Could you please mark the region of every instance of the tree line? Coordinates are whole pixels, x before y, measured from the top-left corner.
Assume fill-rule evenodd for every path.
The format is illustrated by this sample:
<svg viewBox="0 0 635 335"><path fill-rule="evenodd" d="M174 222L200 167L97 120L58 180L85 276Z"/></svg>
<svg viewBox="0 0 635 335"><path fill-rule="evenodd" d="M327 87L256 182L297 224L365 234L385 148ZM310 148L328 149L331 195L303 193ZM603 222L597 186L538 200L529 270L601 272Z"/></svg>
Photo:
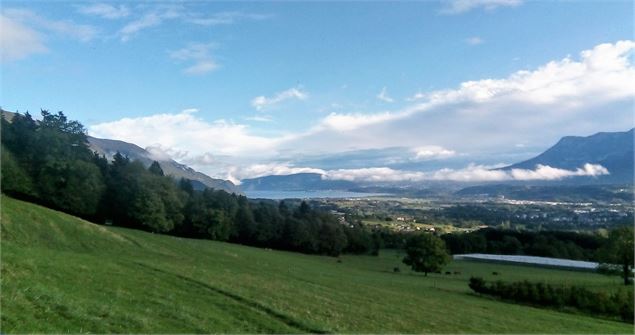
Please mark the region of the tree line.
<svg viewBox="0 0 635 335"><path fill-rule="evenodd" d="M519 255L525 255L572 259L578 260L597 261L600 257L598 251L605 242L607 238L596 234L561 231L519 231L487 228L464 234L447 234L442 236L452 254L481 253Z"/></svg>
<svg viewBox="0 0 635 335"><path fill-rule="evenodd" d="M159 163L155 161L148 167L118 153L110 161L89 149L85 129L81 123L68 119L61 111L56 114L42 111L42 120L35 121L29 113L14 115L10 122L3 116L1 121L2 165L1 188L3 193L50 207L97 222L179 236L232 242L255 246L334 256L343 252L377 254L381 244L381 235L371 231L359 223L349 223L327 212L312 209L305 201L296 206L280 202L253 201L244 196L213 189L195 191L190 181L185 179L176 180L164 174Z"/></svg>

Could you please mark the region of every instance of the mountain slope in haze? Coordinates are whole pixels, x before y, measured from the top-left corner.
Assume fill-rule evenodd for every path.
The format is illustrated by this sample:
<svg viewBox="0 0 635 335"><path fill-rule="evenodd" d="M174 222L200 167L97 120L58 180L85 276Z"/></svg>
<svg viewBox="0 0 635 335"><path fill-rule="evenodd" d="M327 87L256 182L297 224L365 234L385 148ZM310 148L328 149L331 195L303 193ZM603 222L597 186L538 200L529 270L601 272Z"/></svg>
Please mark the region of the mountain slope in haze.
<svg viewBox="0 0 635 335"><path fill-rule="evenodd" d="M232 193L242 194L240 189L230 181L212 178L185 165L179 163L171 159L157 159L157 157L153 157L151 153L137 145L118 140L102 139L88 136L89 147L94 151L110 160L118 152L125 156L127 156L132 160L137 160L146 166L150 166L154 160L158 161L165 174L177 178L185 178L191 180L195 189L201 189L206 187L223 190Z"/></svg>
<svg viewBox="0 0 635 335"><path fill-rule="evenodd" d="M556 144L541 154L533 158L501 169L501 170L520 169L533 169L539 164L563 169L574 170L588 163L601 165L608 169L609 175L596 177L596 182L615 183L633 183L634 165L634 129L623 132L601 132L587 137L573 136L564 137ZM584 180L579 177L574 180Z"/></svg>
<svg viewBox="0 0 635 335"><path fill-rule="evenodd" d="M339 180L323 180L321 175L316 173L299 173L288 175L273 175L250 179L243 179L241 185L241 189L245 191L288 191L311 190L348 190L357 187L357 184L349 181Z"/></svg>

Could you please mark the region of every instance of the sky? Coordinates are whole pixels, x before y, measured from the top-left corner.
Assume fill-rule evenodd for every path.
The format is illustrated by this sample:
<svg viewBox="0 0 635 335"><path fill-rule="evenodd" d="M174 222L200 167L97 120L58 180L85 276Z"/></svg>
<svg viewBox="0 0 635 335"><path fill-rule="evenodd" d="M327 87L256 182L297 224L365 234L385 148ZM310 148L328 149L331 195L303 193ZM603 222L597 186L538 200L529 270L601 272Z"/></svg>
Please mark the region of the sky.
<svg viewBox="0 0 635 335"><path fill-rule="evenodd" d="M159 158L169 157L205 173L239 183L241 179L271 174L318 172L331 179L380 181L548 179L607 173L599 166L584 166L572 171L541 167L511 175L489 170L535 156L567 135L587 136L600 131L624 131L634 127L635 69L633 65L634 34L633 1L573 1L467 0L394 2L216 2L204 1L136 2L2 1L0 9L1 107L6 110L38 114L39 110L60 111L84 124L91 136L129 141L147 149Z"/></svg>

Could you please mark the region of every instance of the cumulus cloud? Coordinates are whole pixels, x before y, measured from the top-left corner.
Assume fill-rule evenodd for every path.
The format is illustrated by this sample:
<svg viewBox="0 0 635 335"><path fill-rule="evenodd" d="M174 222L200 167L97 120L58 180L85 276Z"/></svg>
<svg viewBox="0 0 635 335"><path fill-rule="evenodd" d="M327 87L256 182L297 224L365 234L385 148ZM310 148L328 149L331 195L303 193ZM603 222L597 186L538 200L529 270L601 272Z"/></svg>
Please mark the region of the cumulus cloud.
<svg viewBox="0 0 635 335"><path fill-rule="evenodd" d="M432 101L438 103L461 102L469 101L476 102L487 102L498 98L520 102L537 104L570 103L580 98L591 95L595 102L617 98L632 96L635 92L635 70L629 62L628 58L629 54L635 47L635 41L620 41L614 44L602 44L581 53L581 60L577 62L568 56L560 61L552 61L534 71L519 71L504 79L487 79L462 83L459 89L432 92L428 97ZM576 105L565 104L564 107L576 107Z"/></svg>
<svg viewBox="0 0 635 335"><path fill-rule="evenodd" d="M384 86L378 95L377 94L377 99L378 99L384 102L390 103L394 102L394 99L390 97L387 93L387 88L385 87Z"/></svg>
<svg viewBox="0 0 635 335"><path fill-rule="evenodd" d="M252 99L251 103L253 107L260 111L266 108L274 106L288 100L292 100L295 99L300 100L304 100L308 98L308 93L299 88L295 87L276 93L273 97L259 96Z"/></svg>
<svg viewBox="0 0 635 335"><path fill-rule="evenodd" d="M566 177L579 176L597 176L609 174L609 171L604 167L600 165L586 163L582 168L578 168L575 170L566 170L538 164L534 170L518 169L512 169L510 173L513 179L518 180L558 180Z"/></svg>
<svg viewBox="0 0 635 335"><path fill-rule="evenodd" d="M550 62L533 70L521 70L501 79L485 79L463 82L457 88L417 93L411 105L401 109L372 113L330 113L300 139L300 143L293 143L305 151L328 147L342 150L380 148L397 146L416 147L430 143L460 151L512 149L514 143L530 143L543 146L552 144L564 135L589 135L600 130L609 131L624 130L625 125L632 124L632 100L635 96L635 71L629 57L635 47L635 42L626 40L613 43L600 44L591 49L581 52L579 58L568 57Z"/></svg>
<svg viewBox="0 0 635 335"><path fill-rule="evenodd" d="M327 130L346 131L354 130L361 127L394 119L394 114L387 112L383 113L371 114L363 114L359 113L353 114L345 114L331 113L321 121L315 129L317 131Z"/></svg>
<svg viewBox="0 0 635 335"><path fill-rule="evenodd" d="M44 44L41 35L36 31L14 20L3 15L0 15L0 58L2 62L6 62L13 61L25 58L33 54L42 53L46 52L48 50Z"/></svg>
<svg viewBox="0 0 635 335"><path fill-rule="evenodd" d="M201 75L212 71L218 68L218 64L214 60L211 54L211 49L215 46L211 43L206 44L200 43L193 43L184 48L170 52L170 57L176 60L185 62L189 62L192 64L183 70L183 73L191 75Z"/></svg>
<svg viewBox="0 0 635 335"><path fill-rule="evenodd" d="M100 17L106 19L118 19L126 17L131 14L129 8L125 5L120 4L119 6L115 6L110 4L102 3L94 3L89 5L79 6L78 11L83 14L88 15L92 15Z"/></svg>
<svg viewBox="0 0 635 335"><path fill-rule="evenodd" d="M407 171L397 170L385 167L354 169L342 169L326 171L323 175L325 179L336 180L343 180L359 182L411 182L434 181L477 182L508 181L560 180L565 178L579 176L590 176L594 177L609 174L608 170L600 165L586 163L582 168L572 170L560 169L538 164L534 170L524 169L514 169L510 171L500 170L492 170L485 166L471 165L463 169L456 170L452 169L443 169L431 172Z"/></svg>
<svg viewBox="0 0 635 335"><path fill-rule="evenodd" d="M147 147L144 149L150 154L149 158L158 161L167 161L172 159L176 160L180 160L188 156L188 151L184 150L176 150L172 148L163 146L163 145L157 143Z"/></svg>
<svg viewBox="0 0 635 335"><path fill-rule="evenodd" d="M124 118L116 121L97 124L88 127L89 134L96 137L117 139L133 143L143 147L154 147L169 148L175 152L187 152L192 156L199 155L209 152L225 155L242 155L257 158L266 155L276 155L275 146L282 139L273 139L252 135L248 131L248 126L222 120L207 122L197 117L195 111L189 110L174 114L158 114L149 116L133 118Z"/></svg>
<svg viewBox="0 0 635 335"><path fill-rule="evenodd" d="M446 149L440 146L423 146L414 149L415 155L415 159L420 160L426 160L433 159L446 158L451 157L456 155L456 151Z"/></svg>
<svg viewBox="0 0 635 335"><path fill-rule="evenodd" d="M441 11L442 14L460 14L468 12L472 10L481 8L490 11L500 7L515 7L521 5L523 2L523 0L450 0L445 2L445 7Z"/></svg>

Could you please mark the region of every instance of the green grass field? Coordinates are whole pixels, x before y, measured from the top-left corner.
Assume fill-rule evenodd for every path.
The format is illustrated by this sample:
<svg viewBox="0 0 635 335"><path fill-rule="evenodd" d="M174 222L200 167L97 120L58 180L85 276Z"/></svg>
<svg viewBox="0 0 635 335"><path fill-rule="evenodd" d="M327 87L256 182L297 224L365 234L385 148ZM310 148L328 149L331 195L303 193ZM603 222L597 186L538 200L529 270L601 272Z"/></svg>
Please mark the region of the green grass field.
<svg viewBox="0 0 635 335"><path fill-rule="evenodd" d="M1 333L83 333L209 333L213 332L252 333L256 332L275 333L327 332L354 333L633 333L633 326L622 322L501 302L472 294L466 283L470 275L479 275L488 279L517 280L523 279L575 283L602 288L618 287L620 279L589 273L471 262L452 262L446 269L450 271L461 271L460 275L431 275L427 277L407 271L398 253L383 251L381 256L342 256L340 264L333 258L261 249L210 241L184 239L119 228L95 225L68 215L2 196ZM393 273L394 266L400 266L401 272ZM491 271L497 271L502 274L493 278Z"/></svg>

